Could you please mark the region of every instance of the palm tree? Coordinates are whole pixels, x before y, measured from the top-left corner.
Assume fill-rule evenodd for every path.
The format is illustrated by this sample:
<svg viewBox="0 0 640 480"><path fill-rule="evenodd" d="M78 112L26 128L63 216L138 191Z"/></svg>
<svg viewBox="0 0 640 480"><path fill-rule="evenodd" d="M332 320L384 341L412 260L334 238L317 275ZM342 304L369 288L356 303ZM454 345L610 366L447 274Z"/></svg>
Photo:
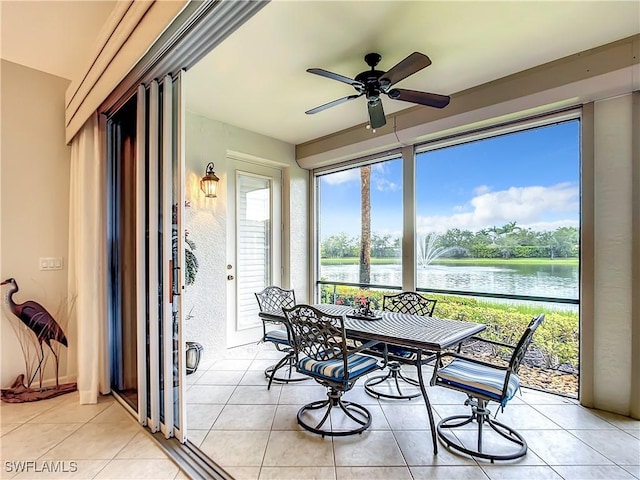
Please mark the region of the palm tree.
<svg viewBox="0 0 640 480"><path fill-rule="evenodd" d="M371 243L371 215L370 186L371 166L365 166L361 168L361 233L360 256L360 283L370 284Z"/></svg>

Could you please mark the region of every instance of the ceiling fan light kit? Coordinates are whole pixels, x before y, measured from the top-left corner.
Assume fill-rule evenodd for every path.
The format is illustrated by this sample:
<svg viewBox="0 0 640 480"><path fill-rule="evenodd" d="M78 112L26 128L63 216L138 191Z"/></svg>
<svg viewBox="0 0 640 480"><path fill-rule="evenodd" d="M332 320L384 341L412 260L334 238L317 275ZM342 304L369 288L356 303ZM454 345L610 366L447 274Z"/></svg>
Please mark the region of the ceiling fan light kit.
<svg viewBox="0 0 640 480"><path fill-rule="evenodd" d="M450 97L448 96L407 89L391 88L395 84L430 65L432 61L425 55L415 51L386 72L375 68L383 57L377 53L369 53L365 55L364 60L372 69L360 73L354 79L319 68L309 68L307 72L345 83L351 85L358 93L344 97L316 107L305 112L307 114L314 114L332 107L362 96L366 96L369 121L368 127L374 132L387 123L380 95L382 92L392 99L438 108L443 108L449 104Z"/></svg>

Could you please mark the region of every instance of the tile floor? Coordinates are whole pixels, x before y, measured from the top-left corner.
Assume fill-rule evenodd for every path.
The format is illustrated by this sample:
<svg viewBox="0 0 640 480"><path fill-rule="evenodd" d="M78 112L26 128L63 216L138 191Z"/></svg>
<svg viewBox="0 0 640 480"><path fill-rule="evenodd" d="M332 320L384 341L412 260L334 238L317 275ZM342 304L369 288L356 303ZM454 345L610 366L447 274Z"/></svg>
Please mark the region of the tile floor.
<svg viewBox="0 0 640 480"><path fill-rule="evenodd" d="M524 389L522 395L512 401L498 419L517 427L529 443L529 453L520 460L493 464L449 452L440 445L438 456L433 455L426 411L420 398L410 401L377 400L364 393L361 381L346 397L363 404L373 413L372 427L360 436L322 438L300 429L296 422L296 412L304 403L325 397L325 389L311 381L285 385L275 385L267 392L263 370L281 355L268 344L230 350L225 358L202 365L195 374L188 376L187 395L189 438L238 480L287 479L470 479L640 479L640 422L617 415L583 408L572 400ZM130 478L178 479L187 477L155 444L119 404L111 397L102 397L97 405L78 406L77 393L28 404L0 404L0 456L2 463L0 478L33 479L74 478L123 479ZM455 391L430 387L429 392L437 418L464 410L461 398ZM15 472L19 460L34 460L39 471ZM74 472L52 473L42 472L44 465L63 467ZM333 428L341 428L334 418ZM472 431L460 433L462 439Z"/></svg>
<svg viewBox="0 0 640 480"><path fill-rule="evenodd" d="M493 464L450 452L440 445L438 455L434 457L426 410L420 397L411 401L375 399L366 394L362 388L363 378L345 397L366 405L373 415L372 427L360 436L323 438L301 429L296 423L296 413L302 404L326 397L325 389L311 380L295 384L275 385L267 392L263 370L281 356L269 344L230 349L226 357L202 367L187 379L188 433L190 440L238 480L301 479L493 479L640 479L640 422L626 417L581 407L573 400L525 389L498 416L498 420L514 426L526 439L530 447L527 456L518 460ZM429 387L429 393L438 422L441 417L467 411L460 393L438 387ZM471 429L459 434L463 439L474 434Z"/></svg>
<svg viewBox="0 0 640 480"><path fill-rule="evenodd" d="M0 478L31 479L172 479L188 478L142 429L129 413L112 396L102 396L96 405L79 405L77 392L38 402L19 404L0 403L0 456L2 463Z"/></svg>

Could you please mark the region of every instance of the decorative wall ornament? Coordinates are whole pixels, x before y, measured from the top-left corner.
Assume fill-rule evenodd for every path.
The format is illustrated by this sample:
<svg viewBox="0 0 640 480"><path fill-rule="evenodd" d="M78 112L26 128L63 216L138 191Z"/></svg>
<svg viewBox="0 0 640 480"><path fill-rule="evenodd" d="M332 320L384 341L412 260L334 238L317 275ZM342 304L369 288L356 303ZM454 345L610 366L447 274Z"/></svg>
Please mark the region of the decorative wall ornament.
<svg viewBox="0 0 640 480"><path fill-rule="evenodd" d="M2 389L0 397L3 401L11 403L18 403L42 400L75 391L77 387L76 383L59 384L59 356L60 344L68 348L68 341L61 326L45 308L37 302L29 300L21 304L14 301L13 296L20 290L14 277L1 282L0 285L12 285L6 296L6 303L12 315L7 315L20 343L25 363L25 374L20 374L9 388ZM49 357L49 351L55 359L55 386L49 387L43 387L43 373ZM70 302L62 302L57 316L66 320L74 309L75 299ZM38 374L38 388L31 387ZM43 343L49 347L45 354Z"/></svg>

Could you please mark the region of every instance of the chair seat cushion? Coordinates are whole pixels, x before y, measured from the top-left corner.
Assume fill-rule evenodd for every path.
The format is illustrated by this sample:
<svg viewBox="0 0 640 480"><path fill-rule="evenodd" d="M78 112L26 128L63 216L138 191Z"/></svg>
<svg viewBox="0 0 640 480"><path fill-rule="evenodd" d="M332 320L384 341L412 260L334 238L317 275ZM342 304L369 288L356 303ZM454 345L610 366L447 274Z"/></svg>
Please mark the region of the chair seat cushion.
<svg viewBox="0 0 640 480"><path fill-rule="evenodd" d="M344 363L342 359L335 359L323 361L318 361L308 357L300 360L297 365L298 369L302 372L310 375L341 382L345 380ZM352 354L347 356L348 379L356 378L373 370L378 368L377 359L364 355L356 354Z"/></svg>
<svg viewBox="0 0 640 480"><path fill-rule="evenodd" d="M456 358L450 364L438 370L438 380L448 385L464 390L483 395L500 403L504 406L515 394L520 386L517 374L511 374L506 394L503 398L503 387L507 371L497 369L458 358Z"/></svg>
<svg viewBox="0 0 640 480"><path fill-rule="evenodd" d="M266 332L264 336L264 341L268 341L276 343L284 344L289 345L289 339L288 334L286 329L275 329Z"/></svg>

